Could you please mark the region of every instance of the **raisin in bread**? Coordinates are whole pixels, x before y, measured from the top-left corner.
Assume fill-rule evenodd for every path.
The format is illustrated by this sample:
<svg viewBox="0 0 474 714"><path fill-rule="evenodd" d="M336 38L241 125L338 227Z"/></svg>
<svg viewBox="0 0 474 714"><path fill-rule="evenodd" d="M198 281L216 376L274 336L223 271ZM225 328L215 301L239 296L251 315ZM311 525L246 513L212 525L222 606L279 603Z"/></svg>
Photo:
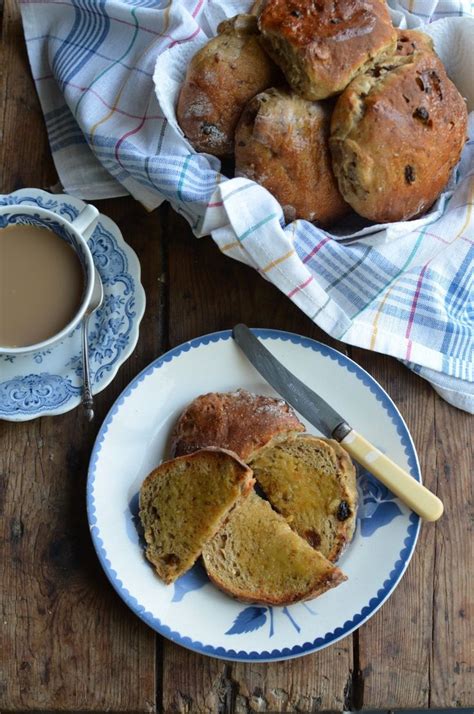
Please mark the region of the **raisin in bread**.
<svg viewBox="0 0 474 714"><path fill-rule="evenodd" d="M391 21L389 10L385 0L340 0L336 2L328 0L308 2L308 0L267 0L259 9L259 26L262 33L262 41L269 54L282 69L290 86L306 99L315 100L326 98L342 91L356 75L373 65L379 55L395 50L397 35Z"/></svg>
<svg viewBox="0 0 474 714"><path fill-rule="evenodd" d="M305 434L277 444L258 455L250 463L256 480L274 508L286 518L291 528L332 562L336 561L345 546L352 538L355 526L357 502L356 477L355 469L349 456L337 442Z"/></svg>
<svg viewBox="0 0 474 714"><path fill-rule="evenodd" d="M379 223L403 221L420 216L430 208L446 185L452 170L457 163L466 140L467 112L465 101L449 78L440 59L432 51L416 51L412 54L400 54L390 57L370 70L354 79L339 97L332 115L330 145L334 170L341 194L359 215Z"/></svg>

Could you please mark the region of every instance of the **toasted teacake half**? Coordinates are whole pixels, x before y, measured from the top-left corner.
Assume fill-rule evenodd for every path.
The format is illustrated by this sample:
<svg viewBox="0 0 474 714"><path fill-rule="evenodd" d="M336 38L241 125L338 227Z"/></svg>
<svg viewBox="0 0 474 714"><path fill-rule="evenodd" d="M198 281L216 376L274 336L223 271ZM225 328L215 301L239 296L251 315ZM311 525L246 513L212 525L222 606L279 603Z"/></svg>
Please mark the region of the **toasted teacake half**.
<svg viewBox="0 0 474 714"><path fill-rule="evenodd" d="M191 567L200 555L203 547L215 534L238 501L248 494L254 482L251 470L233 454L224 450L214 448L197 451L193 454L167 461L151 472L142 485L140 492L140 518L143 526L146 545L146 557L154 566L159 577L167 584L174 581Z"/></svg>
<svg viewBox="0 0 474 714"><path fill-rule="evenodd" d="M230 514L225 524L203 548L203 561L209 577L219 589L241 601L282 606L314 598L335 587L347 579L343 573L290 528L285 519L271 508L270 504L259 497L255 492L251 492Z"/></svg>
<svg viewBox="0 0 474 714"><path fill-rule="evenodd" d="M255 478L274 508L285 517L293 529L332 562L337 560L345 546L352 538L356 522L357 496L355 468L347 452L334 440L327 440L303 433L292 439L282 441L258 455L250 463Z"/></svg>

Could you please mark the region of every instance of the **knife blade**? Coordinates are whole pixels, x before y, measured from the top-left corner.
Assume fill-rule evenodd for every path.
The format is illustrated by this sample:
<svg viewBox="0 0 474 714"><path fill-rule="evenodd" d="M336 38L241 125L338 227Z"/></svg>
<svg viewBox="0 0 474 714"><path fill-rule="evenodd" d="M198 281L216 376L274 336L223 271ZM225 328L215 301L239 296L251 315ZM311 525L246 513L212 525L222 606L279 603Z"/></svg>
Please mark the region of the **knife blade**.
<svg viewBox="0 0 474 714"><path fill-rule="evenodd" d="M350 432L351 428L340 414L333 409L325 400L313 391L279 362L251 331L246 325L238 324L233 329L233 337L248 359L256 369L276 391L304 417L316 427L325 436L340 439Z"/></svg>
<svg viewBox="0 0 474 714"><path fill-rule="evenodd" d="M246 325L238 324L233 329L233 336L235 341L255 368L281 396L324 435L337 440L351 455L357 461L374 475L415 512L426 520L436 521L443 514L443 505L440 499L374 446L347 423L344 418L319 395L307 386L275 358Z"/></svg>

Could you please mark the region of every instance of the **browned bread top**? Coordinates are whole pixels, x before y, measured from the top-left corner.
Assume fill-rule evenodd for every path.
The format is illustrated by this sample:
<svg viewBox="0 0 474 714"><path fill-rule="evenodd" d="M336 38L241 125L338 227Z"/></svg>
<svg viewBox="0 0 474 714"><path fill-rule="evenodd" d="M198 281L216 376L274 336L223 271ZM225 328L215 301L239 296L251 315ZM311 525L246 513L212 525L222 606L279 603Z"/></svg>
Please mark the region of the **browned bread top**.
<svg viewBox="0 0 474 714"><path fill-rule="evenodd" d="M265 45L276 62L281 66L290 85L307 99L321 99L342 91L357 74L372 63L377 56L396 47L396 36L385 0L267 0L260 14L259 23Z"/></svg>
<svg viewBox="0 0 474 714"><path fill-rule="evenodd" d="M275 28L283 35L290 39L294 46L306 47L316 39L321 42L344 42L358 40L352 46L354 50L362 44L367 50L374 41L372 33L381 31L376 22L382 20L384 25L391 25L387 18L388 9L385 0L267 0L261 12L261 28L267 31ZM332 54L328 48L326 58ZM343 49L347 50L348 44Z"/></svg>
<svg viewBox="0 0 474 714"><path fill-rule="evenodd" d="M424 51L433 52L434 50L433 40L429 35L417 30L397 29L397 44L395 54L402 56L406 56L411 55L418 51Z"/></svg>
<svg viewBox="0 0 474 714"><path fill-rule="evenodd" d="M260 45L256 18L251 15L238 15L219 24L218 34L196 53L189 64L178 102L177 115L179 125L195 149L218 156L230 155L233 151L235 127L241 112L247 101L257 93L270 86L280 77L279 71Z"/></svg>
<svg viewBox="0 0 474 714"><path fill-rule="evenodd" d="M304 99L290 90L271 88L253 98L243 112L236 130L235 155L237 176L244 176L259 183L274 195L281 204L287 221L302 218L326 226L344 216L350 209L341 196L333 173L328 141L332 106L327 102L312 102Z"/></svg>
<svg viewBox="0 0 474 714"><path fill-rule="evenodd" d="M214 446L225 448L234 452L245 461L249 460L257 451L281 438L285 438L294 433L304 431L304 427L289 406L282 400L260 395L256 395L241 389L230 393L211 393L199 396L186 408L178 420L173 431L171 453L177 456L191 453L203 447Z"/></svg>
<svg viewBox="0 0 474 714"><path fill-rule="evenodd" d="M332 118L330 143L334 169L342 195L357 213L369 219L380 222L404 220L420 215L430 207L446 184L452 169L458 161L466 138L467 114L465 102L449 78L439 58L433 52L416 52L407 56L393 56L355 79L338 99Z"/></svg>

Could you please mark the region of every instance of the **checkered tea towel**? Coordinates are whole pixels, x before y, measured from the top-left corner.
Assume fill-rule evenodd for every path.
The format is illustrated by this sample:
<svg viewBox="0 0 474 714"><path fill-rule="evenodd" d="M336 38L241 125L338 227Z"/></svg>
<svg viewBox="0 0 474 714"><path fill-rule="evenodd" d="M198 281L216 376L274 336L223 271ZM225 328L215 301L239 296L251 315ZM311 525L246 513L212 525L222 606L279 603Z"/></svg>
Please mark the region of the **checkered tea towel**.
<svg viewBox="0 0 474 714"><path fill-rule="evenodd" d="M429 381L446 400L463 409L474 412L473 339L474 139L469 140L448 186L429 213L419 220L380 226L350 225L330 234L301 219L285 226L281 206L265 189L248 180L222 176L218 159L194 151L175 122L175 99L189 59L215 32L218 22L248 8L250 0L23 0L21 7L30 63L44 113L55 164L65 190L86 200L130 194L151 210L167 199L188 221L197 237L210 234L223 252L254 267L274 284L330 335L346 343L392 355ZM437 50L471 110L474 106L474 4L467 0L389 0L394 24L404 27L420 26L433 37ZM474 137L474 112L470 116L470 136Z"/></svg>

